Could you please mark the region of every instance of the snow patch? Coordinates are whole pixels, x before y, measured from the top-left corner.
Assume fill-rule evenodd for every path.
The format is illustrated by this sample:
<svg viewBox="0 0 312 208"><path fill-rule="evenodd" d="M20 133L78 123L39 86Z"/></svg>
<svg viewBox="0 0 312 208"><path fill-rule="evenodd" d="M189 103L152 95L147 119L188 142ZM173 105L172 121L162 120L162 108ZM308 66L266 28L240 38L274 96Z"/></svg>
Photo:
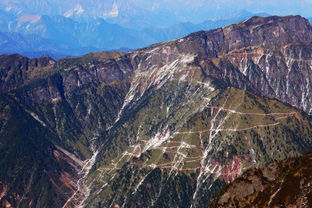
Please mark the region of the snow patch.
<svg viewBox="0 0 312 208"><path fill-rule="evenodd" d="M91 191L91 188L87 186L86 187L85 181L87 178L91 169L95 163L96 159L97 156L99 152L97 151L95 151L92 156L89 160L87 160L85 167L83 169L84 172L84 176L80 179L82 183L81 182L80 187L78 182L78 192L80 192L84 197L81 201L77 207L78 208L82 208L84 207L84 203L89 196Z"/></svg>
<svg viewBox="0 0 312 208"><path fill-rule="evenodd" d="M216 89L212 86L214 85L210 85L212 84L207 82L202 82L198 81L197 83L202 85L206 88L211 91L214 91Z"/></svg>
<svg viewBox="0 0 312 208"><path fill-rule="evenodd" d="M167 130L161 133L159 132L153 137L149 140L147 142L143 150L143 152L148 151L146 150L152 149L158 147L168 140L170 137L170 130Z"/></svg>
<svg viewBox="0 0 312 208"><path fill-rule="evenodd" d="M34 23L38 22L41 18L41 16L39 15L24 15L18 18L18 23L23 23L27 22Z"/></svg>
<svg viewBox="0 0 312 208"><path fill-rule="evenodd" d="M74 206L78 208L83 208L86 200L89 196L91 191L91 188L85 184L86 181L90 171L94 164L95 164L96 158L99 152L97 151L95 151L90 159L89 159L85 161L84 162L85 165L82 168L81 173L84 175L78 180L77 185L77 190L66 202L63 206L63 208L65 208L75 203L75 201L81 197L82 195L82 198L77 206Z"/></svg>
<svg viewBox="0 0 312 208"><path fill-rule="evenodd" d="M88 118L91 114L92 106L90 103L88 106L87 113Z"/></svg>
<svg viewBox="0 0 312 208"><path fill-rule="evenodd" d="M81 5L79 4L78 3L75 7L65 13L64 16L68 18L76 15L78 16L82 15L85 11Z"/></svg>
<svg viewBox="0 0 312 208"><path fill-rule="evenodd" d="M117 4L115 2L112 6L112 9L109 11L105 12L102 14L102 18L111 18L118 17L119 15L119 9Z"/></svg>
<svg viewBox="0 0 312 208"><path fill-rule="evenodd" d="M119 121L124 110L131 102L140 99L144 95L145 91L152 87L156 87L156 90L160 88L177 73L177 72L188 64L193 62L196 56L192 54L183 54L174 61L159 68L155 66L150 67L148 70L141 69L141 63L139 63L138 70L131 84L130 89L125 97L123 105L121 108L113 125L108 128L108 131L116 123ZM158 48L154 48L153 50L158 50Z"/></svg>
<svg viewBox="0 0 312 208"><path fill-rule="evenodd" d="M132 193L132 194L136 193L138 189L143 183L149 174L150 172L151 174L151 170L147 175L144 176L135 188L135 189Z"/></svg>
<svg viewBox="0 0 312 208"><path fill-rule="evenodd" d="M36 120L42 125L45 127L46 127L46 124L40 119L38 115L33 112L26 110L27 114L28 113Z"/></svg>

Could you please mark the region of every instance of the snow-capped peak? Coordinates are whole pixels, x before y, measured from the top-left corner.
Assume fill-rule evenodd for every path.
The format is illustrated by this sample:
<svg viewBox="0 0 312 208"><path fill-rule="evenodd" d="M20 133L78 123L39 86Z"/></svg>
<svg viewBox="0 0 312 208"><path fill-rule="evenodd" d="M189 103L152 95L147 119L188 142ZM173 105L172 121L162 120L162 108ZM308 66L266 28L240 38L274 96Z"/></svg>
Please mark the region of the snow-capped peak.
<svg viewBox="0 0 312 208"><path fill-rule="evenodd" d="M76 5L76 6L65 13L64 16L67 17L78 16L82 15L85 11L81 5L79 4Z"/></svg>
<svg viewBox="0 0 312 208"><path fill-rule="evenodd" d="M118 16L119 14L119 9L117 4L115 2L112 6L112 9L109 11L104 12L102 15L103 18L113 18Z"/></svg>

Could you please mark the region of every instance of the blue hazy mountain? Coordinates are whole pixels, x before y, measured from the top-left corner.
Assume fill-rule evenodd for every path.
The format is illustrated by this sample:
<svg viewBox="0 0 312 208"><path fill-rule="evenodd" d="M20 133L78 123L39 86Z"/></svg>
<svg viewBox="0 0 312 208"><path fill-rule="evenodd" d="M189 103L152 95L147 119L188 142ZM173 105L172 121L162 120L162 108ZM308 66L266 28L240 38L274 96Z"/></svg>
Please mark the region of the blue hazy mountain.
<svg viewBox="0 0 312 208"><path fill-rule="evenodd" d="M210 19L198 24L194 24L190 22L186 22L173 25L173 26L162 28L156 28L154 27L142 29L142 33L144 33L153 38L155 42L160 41L166 41L178 38L186 35L190 33L202 30L209 30L225 26L226 25L231 24L245 20L253 16L258 16L265 17L270 16L269 14L265 13L252 13L245 10L243 10L229 18L223 19Z"/></svg>
<svg viewBox="0 0 312 208"><path fill-rule="evenodd" d="M0 3L0 32L17 33L23 35L34 35L56 43L53 52L61 50L61 54L76 55L82 55L81 52L93 52L99 50L115 50L121 48L129 48L134 49L143 47L154 43L172 40L196 31L211 29L244 20L255 15L253 13L245 11L241 12L236 15L226 18L212 19L196 24L187 21L178 13L171 11L171 7L165 8L160 3L156 4L152 4L140 1L136 2L121 0L109 0L104 3L98 0L85 1L71 0L64 2L52 0L43 1L39 0L31 0L19 1L7 0ZM37 49L31 46L29 48L30 52L45 51L50 51L49 47L40 47ZM65 50L58 45L65 45L71 50ZM3 54L5 50L0 50Z"/></svg>
<svg viewBox="0 0 312 208"><path fill-rule="evenodd" d="M174 14L170 11L159 7L153 2L138 0L105 0L104 4L102 0L90 0L86 1L82 0L68 0L64 1L48 0L27 0L23 1L8 0L0 2L0 8L4 9L18 15L33 14L53 16L59 15L77 20L95 19L99 18L108 20L113 23L132 28L154 26L168 26L183 21L183 19Z"/></svg>
<svg viewBox="0 0 312 208"><path fill-rule="evenodd" d="M39 57L45 55L47 55L55 59L57 59L69 56L79 56L90 52L91 51L95 51L106 50L104 49L95 48L89 47L73 47L73 46L48 39L35 35L23 35L18 33L10 32L0 32L0 54L8 54L19 53L26 56L31 57Z"/></svg>
<svg viewBox="0 0 312 208"><path fill-rule="evenodd" d="M264 17L270 16L270 14L266 13L252 13L248 11L244 10L243 10L235 14L231 17L226 19L213 19L207 20L200 24L198 26L204 30L208 30L213 29L224 26L224 25L233 24L233 23L243 21L253 16L257 16Z"/></svg>
<svg viewBox="0 0 312 208"><path fill-rule="evenodd" d="M33 14L53 16L59 15L76 19L100 18L108 20L109 22L118 24L124 27L130 27L135 29L144 27L167 26L184 22L192 22L197 24L207 19L215 18L220 19L228 18L239 11L244 10L250 11L254 13L261 11L276 15L280 15L299 14L303 16L309 16L312 8L312 2L307 0L303 1L281 0L263 0L260 2L253 0L239 0L235 1L225 0L156 0L104 0L68 0L64 1L56 0L25 0L21 1L13 0L4 0L0 2L0 8L4 9L18 15L29 14Z"/></svg>
<svg viewBox="0 0 312 208"><path fill-rule="evenodd" d="M67 45L61 44L57 42L34 35L22 35L18 33L0 32L0 44L1 52L4 53L22 53L28 51L41 51L46 50L52 52L58 53L67 51L69 47Z"/></svg>
<svg viewBox="0 0 312 208"><path fill-rule="evenodd" d="M244 20L255 15L261 16L266 16L266 14L255 14L245 11L239 13L228 19L208 20L199 24L194 24L190 22L181 23L166 27L162 27L158 26L133 29L124 27L120 25L111 23L101 18L83 18L79 20L59 15L54 16L27 14L13 12L12 10L7 11L3 10L0 13L3 17L0 23L1 27L0 31L10 33L17 33L28 39L29 35L34 35L37 37L41 37L49 42L55 42L53 50L45 44L42 44L46 41L39 41L36 49L32 46L28 47L28 51L46 51L57 52L61 51L61 54L76 55L81 55L84 53L93 52L99 50L113 50L121 48L132 48L130 49L140 48L154 43L167 41L181 37L193 32L201 30L207 30ZM2 53L7 51L2 49L0 52ZM22 50L17 50L14 52L19 52ZM13 45L18 43L14 41ZM30 38L29 44L32 40ZM66 50L63 49L65 45ZM82 50L79 48L85 48Z"/></svg>
<svg viewBox="0 0 312 208"><path fill-rule="evenodd" d="M139 46L143 46L145 42L140 40L134 32L134 31L127 29L115 24L111 24L102 19L98 19L87 22L80 22L61 16L55 16L51 17L46 15L23 15L11 21L7 22L7 24L2 26L2 30L6 32L15 32L23 34L33 34L65 44L75 47L92 47L112 49L123 47L127 47L134 48Z"/></svg>

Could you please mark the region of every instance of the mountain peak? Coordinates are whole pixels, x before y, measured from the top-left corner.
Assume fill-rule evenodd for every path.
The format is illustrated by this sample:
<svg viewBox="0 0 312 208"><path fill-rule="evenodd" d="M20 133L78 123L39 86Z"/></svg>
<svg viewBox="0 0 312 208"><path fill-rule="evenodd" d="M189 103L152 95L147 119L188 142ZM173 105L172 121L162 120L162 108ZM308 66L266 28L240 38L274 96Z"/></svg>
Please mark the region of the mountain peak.
<svg viewBox="0 0 312 208"><path fill-rule="evenodd" d="M45 55L47 56L43 56L39 58L38 59L38 63L39 63L41 67L43 67L53 64L57 63L56 62L54 59L49 56Z"/></svg>
<svg viewBox="0 0 312 208"><path fill-rule="evenodd" d="M247 25L258 24L273 23L271 22L282 23L289 23L298 22L302 24L309 24L309 21L305 18L299 15L290 15L288 16L273 16L265 17L255 16L250 18L243 22L244 23Z"/></svg>
<svg viewBox="0 0 312 208"><path fill-rule="evenodd" d="M64 16L68 18L69 17L78 16L82 15L85 11L83 7L82 8L81 4L78 3L76 6L65 13Z"/></svg>
<svg viewBox="0 0 312 208"><path fill-rule="evenodd" d="M30 23L34 23L38 22L41 18L43 16L39 15L33 15L27 14L25 15L24 15L18 18L18 22L21 23L29 22Z"/></svg>
<svg viewBox="0 0 312 208"><path fill-rule="evenodd" d="M266 17L260 17L256 16L239 23L229 25L219 29L204 32L202 35L206 36L207 42L216 42L219 44L213 44L210 48L215 52L212 54L221 53L227 53L231 51L249 47L278 48L283 45L295 43L298 44L312 44L312 28L308 20L300 16L290 16L280 17L276 16ZM192 36L197 36L199 33L189 35Z"/></svg>

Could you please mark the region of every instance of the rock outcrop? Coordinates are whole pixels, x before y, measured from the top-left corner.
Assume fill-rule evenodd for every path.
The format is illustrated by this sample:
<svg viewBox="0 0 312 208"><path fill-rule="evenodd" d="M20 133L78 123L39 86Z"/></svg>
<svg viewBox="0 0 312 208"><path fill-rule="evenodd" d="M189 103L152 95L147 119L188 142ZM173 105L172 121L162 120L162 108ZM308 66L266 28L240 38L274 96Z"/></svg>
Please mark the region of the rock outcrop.
<svg viewBox="0 0 312 208"><path fill-rule="evenodd" d="M273 163L262 169L254 169L248 171L238 178L230 185L216 198L212 208L217 207L286 207L310 207L312 203L311 183L312 183L311 165L312 155L308 154L301 157L287 160L279 163Z"/></svg>

